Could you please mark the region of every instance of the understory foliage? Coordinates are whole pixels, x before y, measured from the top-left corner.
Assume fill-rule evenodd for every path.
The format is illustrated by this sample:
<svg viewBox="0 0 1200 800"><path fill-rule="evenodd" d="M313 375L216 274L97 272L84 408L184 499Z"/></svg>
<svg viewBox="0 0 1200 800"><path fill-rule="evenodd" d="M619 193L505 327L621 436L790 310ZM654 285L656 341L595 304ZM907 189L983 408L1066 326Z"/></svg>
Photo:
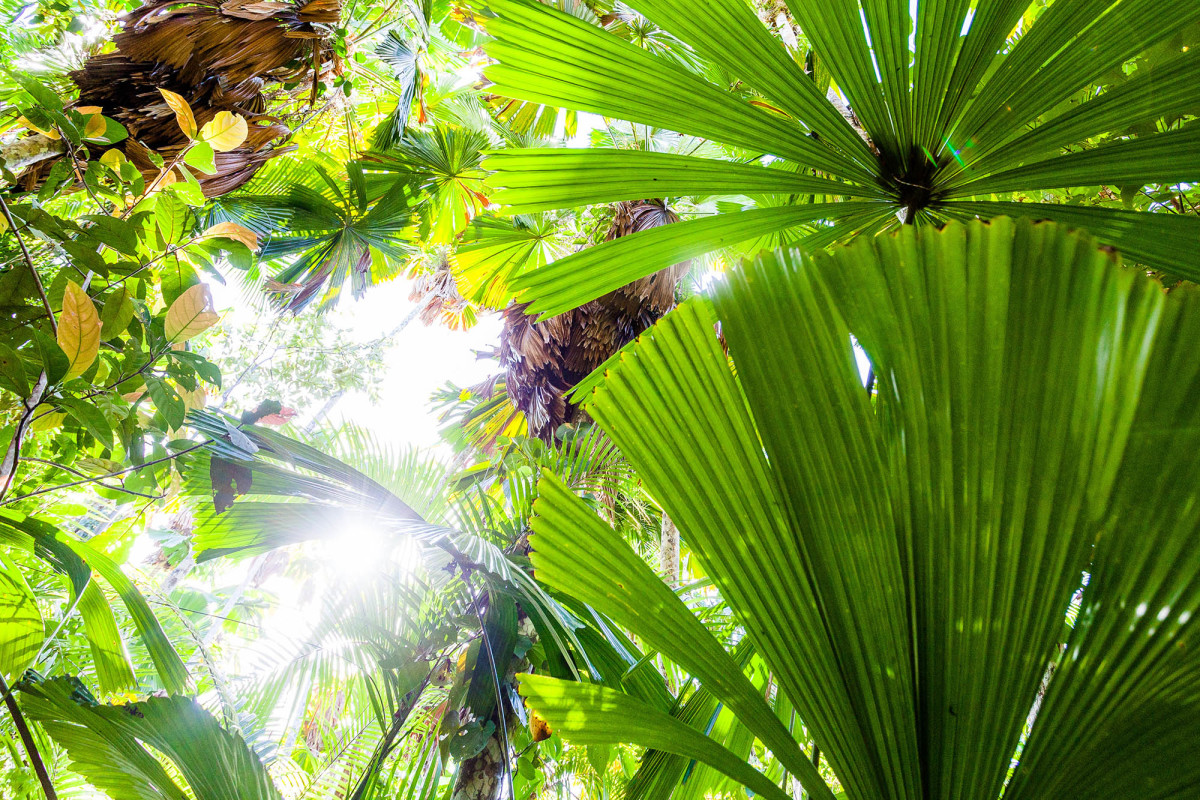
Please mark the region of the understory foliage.
<svg viewBox="0 0 1200 800"><path fill-rule="evenodd" d="M130 0L0 0L0 732L0 797L24 800L383 800L690 800L758 794L770 799L1185 798L1200 792L1198 435L1200 304L1200 5L1149 0L710 0L452 0L135 3ZM438 446L419 450L344 419L336 405L353 394L394 410L382 373L428 356L392 347L410 324L468 330L487 317L500 329L489 379L428 398L442 425ZM382 330L362 336L353 305L397 281L412 292Z"/></svg>

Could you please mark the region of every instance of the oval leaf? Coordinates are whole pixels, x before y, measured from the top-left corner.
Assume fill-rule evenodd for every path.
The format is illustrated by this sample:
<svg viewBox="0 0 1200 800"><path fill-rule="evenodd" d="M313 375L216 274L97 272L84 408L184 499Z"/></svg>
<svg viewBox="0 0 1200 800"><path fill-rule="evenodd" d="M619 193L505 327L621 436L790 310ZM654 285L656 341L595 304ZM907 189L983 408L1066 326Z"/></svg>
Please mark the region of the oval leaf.
<svg viewBox="0 0 1200 800"><path fill-rule="evenodd" d="M205 238L212 237L227 238L241 243L253 251L258 249L257 233L237 223L231 222L222 222L209 227L203 234Z"/></svg>
<svg viewBox="0 0 1200 800"><path fill-rule="evenodd" d="M15 565L5 560L0 563L0 672L9 683L15 682L33 662L44 640L44 626L41 614L30 588Z"/></svg>
<svg viewBox="0 0 1200 800"><path fill-rule="evenodd" d="M106 166L114 170L119 170L122 163L126 161L125 157L121 150L117 148L110 148L101 155L99 161Z"/></svg>
<svg viewBox="0 0 1200 800"><path fill-rule="evenodd" d="M195 139L197 134L197 127L193 112L188 102L180 95L172 91L160 88L159 91L168 105L174 113L178 124L183 133L190 139Z"/></svg>
<svg viewBox="0 0 1200 800"><path fill-rule="evenodd" d="M210 327L218 321L219 316L213 309L213 300L209 288L202 283L185 290L171 305L167 312L164 329L168 340L174 343L186 341Z"/></svg>
<svg viewBox="0 0 1200 800"><path fill-rule="evenodd" d="M244 142L248 134L247 121L239 114L232 114L227 111L219 111L212 120L204 125L200 132L200 139L209 144L217 151L226 152L235 149Z"/></svg>
<svg viewBox="0 0 1200 800"><path fill-rule="evenodd" d="M104 117L100 113L95 113L88 117L84 133L84 138L89 139L103 139L107 129L107 124Z"/></svg>
<svg viewBox="0 0 1200 800"><path fill-rule="evenodd" d="M101 324L93 301L81 287L72 281L68 281L64 291L62 311L58 322L57 343L69 359L69 366L65 378L70 379L83 373L96 359L99 347Z"/></svg>

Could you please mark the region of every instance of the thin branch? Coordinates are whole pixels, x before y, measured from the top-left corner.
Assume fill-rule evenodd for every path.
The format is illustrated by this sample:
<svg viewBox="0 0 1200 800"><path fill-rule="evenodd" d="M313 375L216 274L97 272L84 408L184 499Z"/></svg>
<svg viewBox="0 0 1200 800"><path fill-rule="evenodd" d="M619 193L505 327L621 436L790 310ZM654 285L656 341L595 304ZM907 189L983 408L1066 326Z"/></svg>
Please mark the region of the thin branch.
<svg viewBox="0 0 1200 800"><path fill-rule="evenodd" d="M57 800L57 795L50 778L49 774L26 721L9 688L2 675L0 675L0 691L4 696L4 701L16 727L29 758L31 764L37 776L47 800Z"/></svg>
<svg viewBox="0 0 1200 800"><path fill-rule="evenodd" d="M87 474L83 472L63 464L44 459L29 456L25 456L24 460L28 462L34 462L70 472L81 477L88 478ZM101 483L100 485L104 488L132 495L154 500L161 499L164 495L154 495L146 494L127 489L123 487ZM95 479L99 482L102 479Z"/></svg>
<svg viewBox="0 0 1200 800"><path fill-rule="evenodd" d="M119 476L161 463L172 460L213 443L213 440L206 439L204 441L173 454L140 464L134 465L127 468L96 477L45 488L9 499L0 501L0 505L5 505L32 497L59 490L102 481L106 479Z"/></svg>
<svg viewBox="0 0 1200 800"><path fill-rule="evenodd" d="M47 374L43 369L29 397L22 401L25 409L18 421L0 467L0 474L3 478L3 483L0 487L0 505L11 487L18 469L21 455L21 449L24 437L32 421L33 414L42 402L48 383Z"/></svg>
<svg viewBox="0 0 1200 800"><path fill-rule="evenodd" d="M25 261L31 273L41 300L48 315L52 331L57 335L57 323L40 277L37 272L29 251L23 239L18 231L8 205L1 194L0 196L0 207L6 222L16 238Z"/></svg>

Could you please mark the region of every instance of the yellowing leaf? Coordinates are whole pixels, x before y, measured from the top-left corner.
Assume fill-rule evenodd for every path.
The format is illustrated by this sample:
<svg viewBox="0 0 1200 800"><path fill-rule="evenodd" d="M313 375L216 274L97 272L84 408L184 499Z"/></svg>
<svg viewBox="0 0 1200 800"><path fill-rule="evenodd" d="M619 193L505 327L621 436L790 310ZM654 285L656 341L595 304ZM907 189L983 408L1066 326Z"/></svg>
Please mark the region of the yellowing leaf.
<svg viewBox="0 0 1200 800"><path fill-rule="evenodd" d="M57 341L60 347L68 357L70 364L65 377L69 379L82 374L96 359L99 346L101 325L94 303L84 290L78 284L68 280L64 291L62 311L58 321Z"/></svg>
<svg viewBox="0 0 1200 800"><path fill-rule="evenodd" d="M174 113L178 124L183 133L190 139L195 139L197 134L197 125L190 105L181 95L166 89L159 88L159 92Z"/></svg>
<svg viewBox="0 0 1200 800"><path fill-rule="evenodd" d="M98 113L89 116L86 124L84 134L84 138L89 139L95 139L103 137L107 129L107 124L103 116Z"/></svg>
<svg viewBox="0 0 1200 800"><path fill-rule="evenodd" d="M189 410L203 409L207 405L208 395L206 389L202 386L198 386L194 391L189 391L179 388L178 392L184 401L185 407Z"/></svg>
<svg viewBox="0 0 1200 800"><path fill-rule="evenodd" d="M239 114L232 114L227 111L219 111L212 120L204 125L200 132L200 139L210 144L215 150L223 152L231 151L241 145L245 140L248 134L246 119Z"/></svg>
<svg viewBox="0 0 1200 800"><path fill-rule="evenodd" d="M125 157L120 149L116 148L111 148L102 154L99 160L104 165L109 167L115 171L120 169L120 165L126 161Z"/></svg>
<svg viewBox="0 0 1200 800"><path fill-rule="evenodd" d="M34 419L30 425L30 429L35 432L43 432L52 430L62 425L66 417L66 412L49 412Z"/></svg>
<svg viewBox="0 0 1200 800"><path fill-rule="evenodd" d="M258 249L257 234L253 231L237 223L231 222L221 222L210 227L204 232L203 237L217 237L230 239L242 243L253 251Z"/></svg>
<svg viewBox="0 0 1200 800"><path fill-rule="evenodd" d="M219 316L213 309L213 299L209 288L203 284L197 284L184 291L170 306L166 315L164 329L167 339L173 343L186 341L210 327L218 321Z"/></svg>
<svg viewBox="0 0 1200 800"><path fill-rule="evenodd" d="M103 108L99 106L78 106L74 108L74 110L85 116L89 116L103 113Z"/></svg>
<svg viewBox="0 0 1200 800"><path fill-rule="evenodd" d="M41 134L55 140L62 138L57 130L49 130L43 129L35 125L23 116L19 116L15 124Z"/></svg>

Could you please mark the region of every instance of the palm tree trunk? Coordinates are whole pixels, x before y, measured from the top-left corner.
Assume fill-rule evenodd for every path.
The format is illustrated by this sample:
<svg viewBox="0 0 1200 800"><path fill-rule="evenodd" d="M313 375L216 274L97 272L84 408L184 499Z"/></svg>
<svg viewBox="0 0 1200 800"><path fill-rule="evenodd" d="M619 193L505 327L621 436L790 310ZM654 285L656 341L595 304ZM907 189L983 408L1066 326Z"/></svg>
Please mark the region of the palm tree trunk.
<svg viewBox="0 0 1200 800"><path fill-rule="evenodd" d="M65 145L62 141L40 134L22 135L23 131L11 131L0 138L0 155L5 169L17 175L29 167L46 160L59 157L67 151ZM0 187L7 182L0 177Z"/></svg>
<svg viewBox="0 0 1200 800"><path fill-rule="evenodd" d="M678 529L671 519L664 512L662 516L659 555L659 565L664 581L672 588L676 588L680 580L680 541Z"/></svg>

